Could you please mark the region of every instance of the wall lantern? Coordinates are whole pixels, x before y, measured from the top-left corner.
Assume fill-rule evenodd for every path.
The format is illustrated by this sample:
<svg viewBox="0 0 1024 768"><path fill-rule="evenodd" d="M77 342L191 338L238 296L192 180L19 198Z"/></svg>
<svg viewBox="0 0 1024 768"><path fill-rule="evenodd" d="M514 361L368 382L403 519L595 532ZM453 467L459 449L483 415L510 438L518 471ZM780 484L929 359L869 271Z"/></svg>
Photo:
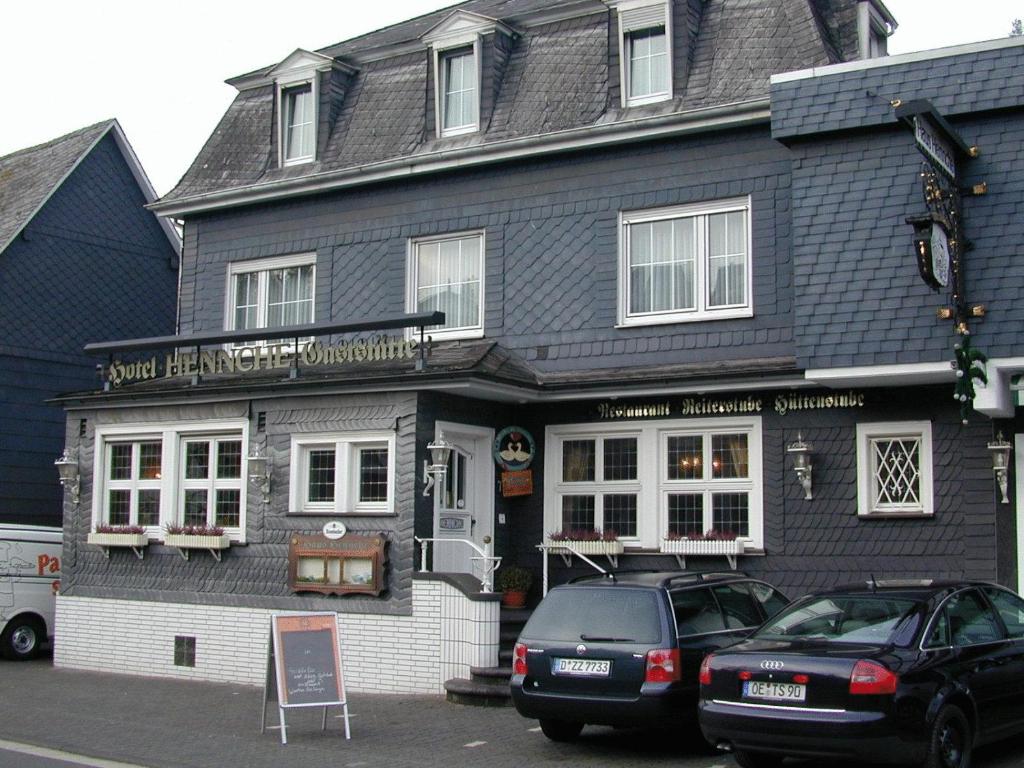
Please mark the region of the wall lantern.
<svg viewBox="0 0 1024 768"><path fill-rule="evenodd" d="M423 480L425 484L423 495L428 496L435 483L443 481L447 471L447 467L453 445L444 440L444 433L440 432L437 440L427 445L430 456L430 461L424 460Z"/></svg>
<svg viewBox="0 0 1024 768"><path fill-rule="evenodd" d="M268 457L261 454L258 446L253 449L252 453L248 458L248 472L249 480L262 492L262 499L264 503L269 503L270 499L270 463Z"/></svg>
<svg viewBox="0 0 1024 768"><path fill-rule="evenodd" d="M787 452L792 456L793 468L798 480L804 491L806 500L812 500L812 465L809 457L812 452L812 446L802 440L802 434L798 432L798 439L787 446Z"/></svg>
<svg viewBox="0 0 1024 768"><path fill-rule="evenodd" d="M1001 493L1001 503L1005 504L1009 503L1008 494L1008 472L1009 456L1011 449L1010 443L1005 440L1000 430L995 441L987 444L987 448L991 452L993 471Z"/></svg>
<svg viewBox="0 0 1024 768"><path fill-rule="evenodd" d="M65 448L62 455L59 459L55 460L54 464L58 471L61 486L70 491L72 496L72 502L78 505L80 498L79 493L80 483L79 466L77 460L71 457L69 449Z"/></svg>

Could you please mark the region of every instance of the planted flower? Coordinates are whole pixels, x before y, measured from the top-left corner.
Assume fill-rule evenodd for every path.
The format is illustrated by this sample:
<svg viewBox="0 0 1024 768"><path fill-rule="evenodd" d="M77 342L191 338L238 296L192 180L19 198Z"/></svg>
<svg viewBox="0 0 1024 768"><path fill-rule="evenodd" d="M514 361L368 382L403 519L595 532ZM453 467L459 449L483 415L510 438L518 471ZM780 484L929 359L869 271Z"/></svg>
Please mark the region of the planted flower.
<svg viewBox="0 0 1024 768"><path fill-rule="evenodd" d="M563 529L548 534L548 541L553 544L562 544L580 554L598 554L605 555L622 553L624 548L617 531L610 529L599 530L595 529Z"/></svg>

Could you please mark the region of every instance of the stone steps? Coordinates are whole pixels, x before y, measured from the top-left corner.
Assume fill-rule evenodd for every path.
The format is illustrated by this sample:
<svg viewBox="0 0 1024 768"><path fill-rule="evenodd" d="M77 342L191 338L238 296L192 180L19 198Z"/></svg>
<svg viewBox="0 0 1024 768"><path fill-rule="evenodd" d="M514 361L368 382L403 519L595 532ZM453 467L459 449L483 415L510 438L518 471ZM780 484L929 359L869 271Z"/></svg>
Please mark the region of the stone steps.
<svg viewBox="0 0 1024 768"><path fill-rule="evenodd" d="M511 697L509 683L512 673L513 646L531 611L526 609L503 609L501 611L501 623L499 635L499 667L473 667L470 671L470 679L456 678L445 681L446 699L453 703L472 706L511 706Z"/></svg>

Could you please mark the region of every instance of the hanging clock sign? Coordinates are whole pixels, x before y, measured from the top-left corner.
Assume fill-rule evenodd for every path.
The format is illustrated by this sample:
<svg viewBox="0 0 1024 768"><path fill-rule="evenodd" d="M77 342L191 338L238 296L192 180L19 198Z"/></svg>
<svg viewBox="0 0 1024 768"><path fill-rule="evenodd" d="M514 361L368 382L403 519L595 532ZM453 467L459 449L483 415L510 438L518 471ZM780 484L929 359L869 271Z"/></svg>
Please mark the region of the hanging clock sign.
<svg viewBox="0 0 1024 768"><path fill-rule="evenodd" d="M931 230L931 277L939 286L944 287L949 284L950 272L950 253L948 236L945 227L937 223Z"/></svg>
<svg viewBox="0 0 1024 768"><path fill-rule="evenodd" d="M533 461L536 448L532 435L526 430L517 426L511 426L503 429L496 436L493 449L493 456L496 463L506 471L519 471L527 469Z"/></svg>

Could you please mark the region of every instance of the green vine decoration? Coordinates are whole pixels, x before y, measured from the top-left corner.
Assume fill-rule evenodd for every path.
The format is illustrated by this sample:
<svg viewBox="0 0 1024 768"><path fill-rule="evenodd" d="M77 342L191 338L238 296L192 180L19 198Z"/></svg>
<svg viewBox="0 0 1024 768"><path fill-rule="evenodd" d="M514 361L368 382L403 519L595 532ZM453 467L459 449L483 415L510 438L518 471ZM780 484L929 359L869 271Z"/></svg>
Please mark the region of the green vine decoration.
<svg viewBox="0 0 1024 768"><path fill-rule="evenodd" d="M987 385L988 381L984 366L988 359L985 354L971 346L969 332L964 332L961 340L954 344L956 358L953 364L957 378L954 397L960 404L960 411L962 423L966 425L975 396L975 380Z"/></svg>

